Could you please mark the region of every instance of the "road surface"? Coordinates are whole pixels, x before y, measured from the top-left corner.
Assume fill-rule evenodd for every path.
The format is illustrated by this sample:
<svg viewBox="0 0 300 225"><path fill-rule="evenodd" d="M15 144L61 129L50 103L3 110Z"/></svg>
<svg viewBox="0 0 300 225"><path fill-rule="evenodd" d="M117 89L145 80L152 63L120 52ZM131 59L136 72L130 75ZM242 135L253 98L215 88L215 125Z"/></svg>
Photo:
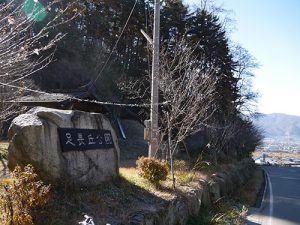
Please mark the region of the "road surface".
<svg viewBox="0 0 300 225"><path fill-rule="evenodd" d="M266 188L265 198L264 199L260 211L253 213L255 218L253 223L248 223L255 225L255 224L270 225L300 225L300 167L276 167L268 166L264 167L264 169L268 175L268 185Z"/></svg>

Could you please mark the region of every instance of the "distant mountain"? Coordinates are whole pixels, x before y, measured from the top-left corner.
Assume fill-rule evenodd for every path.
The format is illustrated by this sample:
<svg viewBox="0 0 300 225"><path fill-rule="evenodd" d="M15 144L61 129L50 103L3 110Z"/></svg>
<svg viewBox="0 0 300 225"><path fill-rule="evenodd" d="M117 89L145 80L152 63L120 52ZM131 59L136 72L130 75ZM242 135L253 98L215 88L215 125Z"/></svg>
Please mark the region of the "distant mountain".
<svg viewBox="0 0 300 225"><path fill-rule="evenodd" d="M295 116L277 113L273 113L275 114L264 114L260 117L254 121L254 124L261 128L264 132L265 137L274 138L282 137L300 139L300 116Z"/></svg>

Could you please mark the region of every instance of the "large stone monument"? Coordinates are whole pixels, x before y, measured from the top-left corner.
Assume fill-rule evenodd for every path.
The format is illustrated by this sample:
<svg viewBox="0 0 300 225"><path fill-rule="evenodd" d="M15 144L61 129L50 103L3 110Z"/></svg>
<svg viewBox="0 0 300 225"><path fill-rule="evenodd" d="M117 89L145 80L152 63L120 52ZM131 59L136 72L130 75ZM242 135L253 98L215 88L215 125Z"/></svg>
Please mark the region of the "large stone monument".
<svg viewBox="0 0 300 225"><path fill-rule="evenodd" d="M10 143L8 157L8 166L12 171L16 165L24 166L28 164L33 165L39 175L45 180L51 183L58 183L62 181L67 181L76 184L88 186L92 185L96 185L104 181L112 180L118 176L119 166L119 148L116 134L108 119L102 114L68 110L60 110L41 107L37 107L32 109L26 113L21 115L14 119L10 127L9 132Z"/></svg>

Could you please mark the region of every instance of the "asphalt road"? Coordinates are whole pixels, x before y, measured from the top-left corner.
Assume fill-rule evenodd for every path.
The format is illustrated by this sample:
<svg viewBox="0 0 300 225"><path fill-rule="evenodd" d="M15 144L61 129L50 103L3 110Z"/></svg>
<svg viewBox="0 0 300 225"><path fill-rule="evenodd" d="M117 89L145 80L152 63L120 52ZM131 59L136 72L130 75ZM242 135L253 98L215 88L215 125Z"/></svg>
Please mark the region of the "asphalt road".
<svg viewBox="0 0 300 225"><path fill-rule="evenodd" d="M257 217L261 217L260 218L257 223L251 223L251 224L274 225L300 225L300 167L275 167L269 166L264 168L268 175L268 186L267 186L265 199L263 201L261 210L258 212Z"/></svg>

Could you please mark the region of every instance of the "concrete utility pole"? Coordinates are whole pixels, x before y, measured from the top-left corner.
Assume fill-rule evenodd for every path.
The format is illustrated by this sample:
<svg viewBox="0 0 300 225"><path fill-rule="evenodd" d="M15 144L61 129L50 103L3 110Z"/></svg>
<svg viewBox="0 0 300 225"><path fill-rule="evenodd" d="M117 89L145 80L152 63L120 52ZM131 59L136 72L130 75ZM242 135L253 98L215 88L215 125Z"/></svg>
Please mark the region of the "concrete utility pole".
<svg viewBox="0 0 300 225"><path fill-rule="evenodd" d="M150 134L149 153L149 157L152 158L156 157L156 156L158 149L158 103L159 89L158 85L159 73L159 52L160 20L160 0L155 0L154 13L154 19L153 42L153 47L152 70L152 77L151 100L151 106L150 119L151 123Z"/></svg>

